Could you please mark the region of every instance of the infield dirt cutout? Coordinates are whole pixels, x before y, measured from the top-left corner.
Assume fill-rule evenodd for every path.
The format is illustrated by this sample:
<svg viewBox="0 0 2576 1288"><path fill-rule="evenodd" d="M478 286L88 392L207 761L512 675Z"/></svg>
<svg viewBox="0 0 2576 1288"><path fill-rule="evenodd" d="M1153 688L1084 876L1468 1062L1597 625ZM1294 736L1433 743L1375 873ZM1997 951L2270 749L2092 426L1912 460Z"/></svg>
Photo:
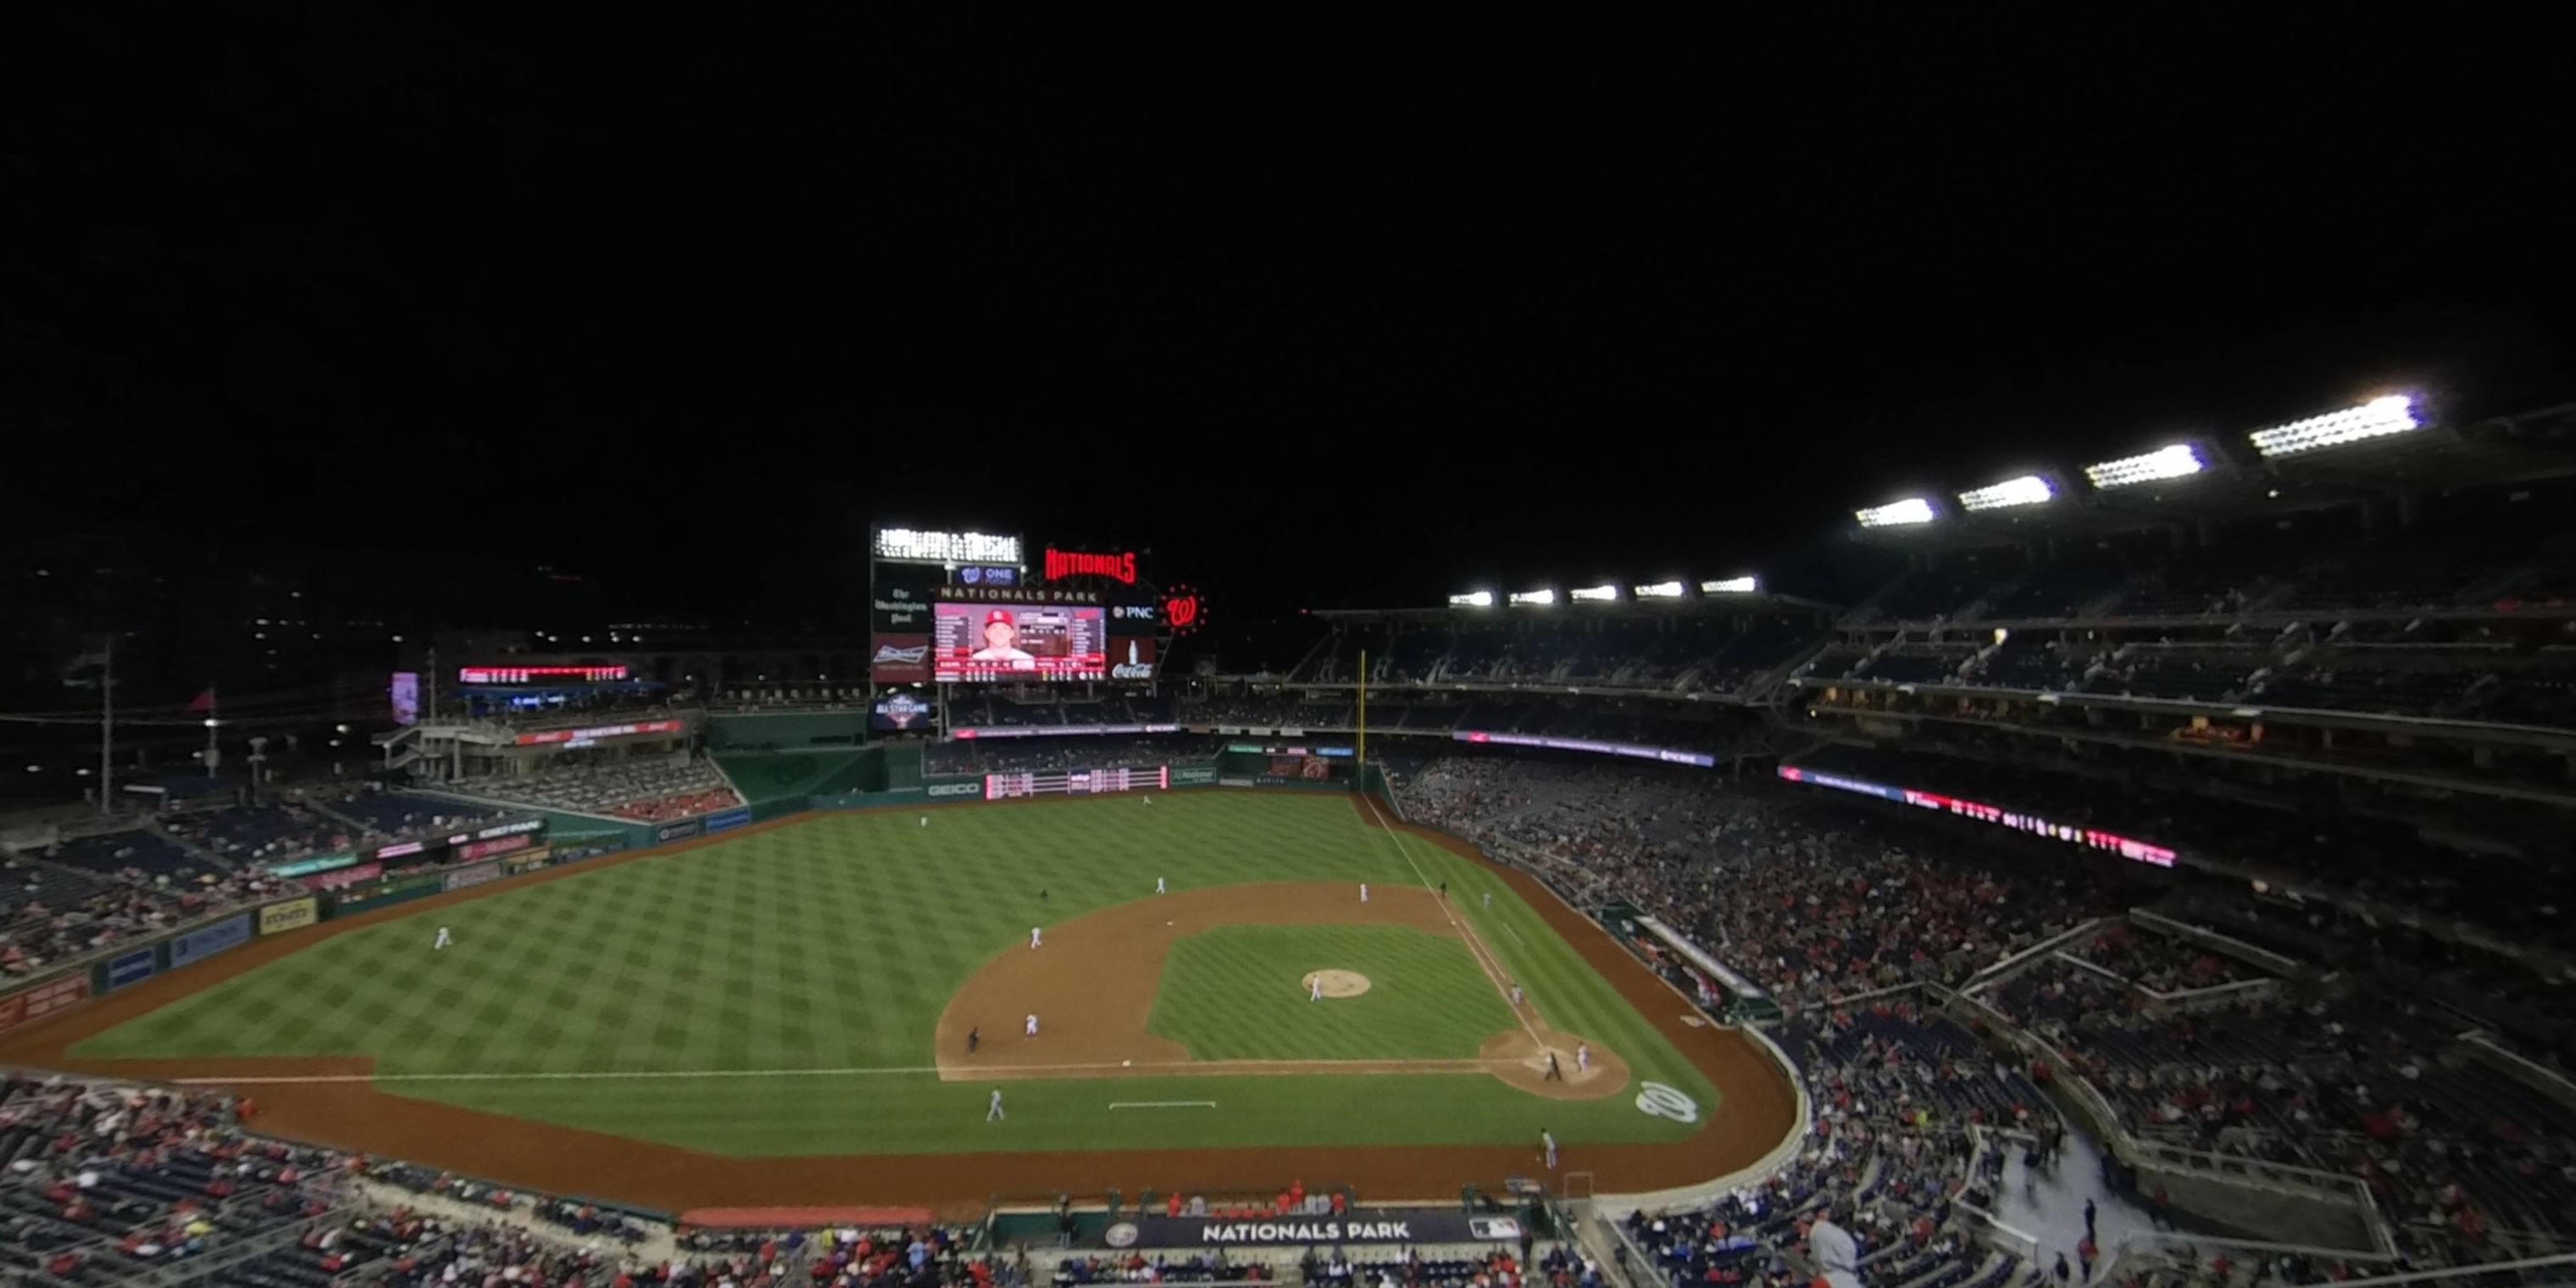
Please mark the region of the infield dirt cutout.
<svg viewBox="0 0 2576 1288"><path fill-rule="evenodd" d="M994 956L950 998L936 1029L937 1069L943 1081L1158 1076L1487 1074L1544 1098L1591 1099L1616 1095L1630 1080L1624 1060L1598 1044L1590 1045L1588 1070L1577 1070L1576 1049L1585 1039L1552 1031L1531 1002L1512 1008L1521 1024L1488 1038L1473 1059L1307 1060L1196 1060L1183 1045L1148 1031L1151 1008L1173 944L1219 927L1258 925L1403 926L1455 942L1472 955L1501 994L1509 988L1482 947L1464 934L1433 891L1380 885L1365 904L1348 883L1260 883L1181 892L1133 902L1046 927L1043 948L1015 947ZM1373 982L1353 972L1328 969L1299 976L1298 989L1321 972L1327 998L1365 993ZM1040 1036L1023 1037L1024 1016L1039 1017ZM1556 1054L1561 1078L1548 1079L1548 1053ZM966 1052L969 1030L981 1032L977 1054Z"/></svg>
<svg viewBox="0 0 2576 1288"><path fill-rule="evenodd" d="M1300 978L1298 986L1301 991L1318 992L1325 1000L1359 996L1370 990L1371 982L1367 977L1356 972L1328 968L1309 972Z"/></svg>

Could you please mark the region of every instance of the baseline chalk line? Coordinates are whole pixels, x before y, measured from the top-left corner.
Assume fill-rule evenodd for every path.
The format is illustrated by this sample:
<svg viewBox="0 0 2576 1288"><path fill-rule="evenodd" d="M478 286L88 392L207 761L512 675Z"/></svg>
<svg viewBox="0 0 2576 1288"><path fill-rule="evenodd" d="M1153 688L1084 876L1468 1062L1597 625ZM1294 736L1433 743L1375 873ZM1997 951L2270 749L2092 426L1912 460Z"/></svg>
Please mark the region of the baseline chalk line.
<svg viewBox="0 0 2576 1288"><path fill-rule="evenodd" d="M1201 1101L1111 1102L1108 1107L1110 1110L1133 1109L1181 1108L1204 1108L1213 1109L1219 1106L1217 1101Z"/></svg>

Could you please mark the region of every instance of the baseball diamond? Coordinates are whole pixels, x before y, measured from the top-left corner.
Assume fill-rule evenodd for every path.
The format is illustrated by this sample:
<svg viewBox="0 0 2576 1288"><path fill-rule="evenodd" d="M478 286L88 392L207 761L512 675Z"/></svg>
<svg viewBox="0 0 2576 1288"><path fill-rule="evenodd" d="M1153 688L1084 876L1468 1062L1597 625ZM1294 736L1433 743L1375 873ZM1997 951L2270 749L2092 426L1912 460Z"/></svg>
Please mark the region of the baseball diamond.
<svg viewBox="0 0 2576 1288"><path fill-rule="evenodd" d="M1165 1186L1308 1167L1390 1194L1436 1195L1530 1171L1527 1141L1545 1124L1600 1185L1644 1190L1703 1181L1755 1163L1792 1131L1795 1097L1778 1065L1737 1032L1683 1024L1668 988L1597 927L1530 881L1438 834L1391 825L1370 798L1216 791L1167 797L1148 815L1126 799L942 807L939 827L915 827L917 810L812 815L425 900L254 942L198 968L156 978L9 1039L0 1056L81 1071L234 1087L257 1098L268 1132L672 1209L713 1202L930 1202L963 1211L999 1188L1091 1187L1149 1173ZM1320 968L1366 982L1314 1006L1306 978ZM987 1096L1007 1080L1009 1118L986 1126ZM1110 1114L1113 1105L1169 1104L1192 1112ZM433 926L452 928L452 947L429 951ZM1042 1016L1041 1036L1021 1037L1022 1015ZM1592 1067L1576 1075L1576 1042L1589 1043Z"/></svg>

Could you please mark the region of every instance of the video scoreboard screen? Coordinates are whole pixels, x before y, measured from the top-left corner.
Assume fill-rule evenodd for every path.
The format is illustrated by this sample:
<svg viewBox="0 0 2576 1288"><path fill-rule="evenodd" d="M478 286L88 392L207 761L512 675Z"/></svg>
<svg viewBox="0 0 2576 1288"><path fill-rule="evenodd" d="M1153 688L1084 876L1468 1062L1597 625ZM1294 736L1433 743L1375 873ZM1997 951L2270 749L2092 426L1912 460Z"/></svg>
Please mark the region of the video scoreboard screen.
<svg viewBox="0 0 2576 1288"><path fill-rule="evenodd" d="M1105 609L1101 606L942 602L934 606L933 677L941 683L1009 680L1096 681L1110 678Z"/></svg>
<svg viewBox="0 0 2576 1288"><path fill-rule="evenodd" d="M1052 794L1098 794L1170 789L1170 771L1168 765L1146 768L1101 768L1043 772L1025 771L986 775L985 799L996 800Z"/></svg>

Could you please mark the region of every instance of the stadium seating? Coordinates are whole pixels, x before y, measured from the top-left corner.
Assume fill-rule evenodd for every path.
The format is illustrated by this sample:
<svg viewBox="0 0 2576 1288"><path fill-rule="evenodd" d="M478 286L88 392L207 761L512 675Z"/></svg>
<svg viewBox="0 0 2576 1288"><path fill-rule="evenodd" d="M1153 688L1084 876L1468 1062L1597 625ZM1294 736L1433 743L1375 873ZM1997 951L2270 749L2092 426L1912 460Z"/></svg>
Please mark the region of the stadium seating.
<svg viewBox="0 0 2576 1288"><path fill-rule="evenodd" d="M564 765L536 775L469 779L447 784L448 788L495 800L645 821L657 821L691 816L740 805L740 799L712 761L694 756L683 759L639 758L601 763Z"/></svg>

